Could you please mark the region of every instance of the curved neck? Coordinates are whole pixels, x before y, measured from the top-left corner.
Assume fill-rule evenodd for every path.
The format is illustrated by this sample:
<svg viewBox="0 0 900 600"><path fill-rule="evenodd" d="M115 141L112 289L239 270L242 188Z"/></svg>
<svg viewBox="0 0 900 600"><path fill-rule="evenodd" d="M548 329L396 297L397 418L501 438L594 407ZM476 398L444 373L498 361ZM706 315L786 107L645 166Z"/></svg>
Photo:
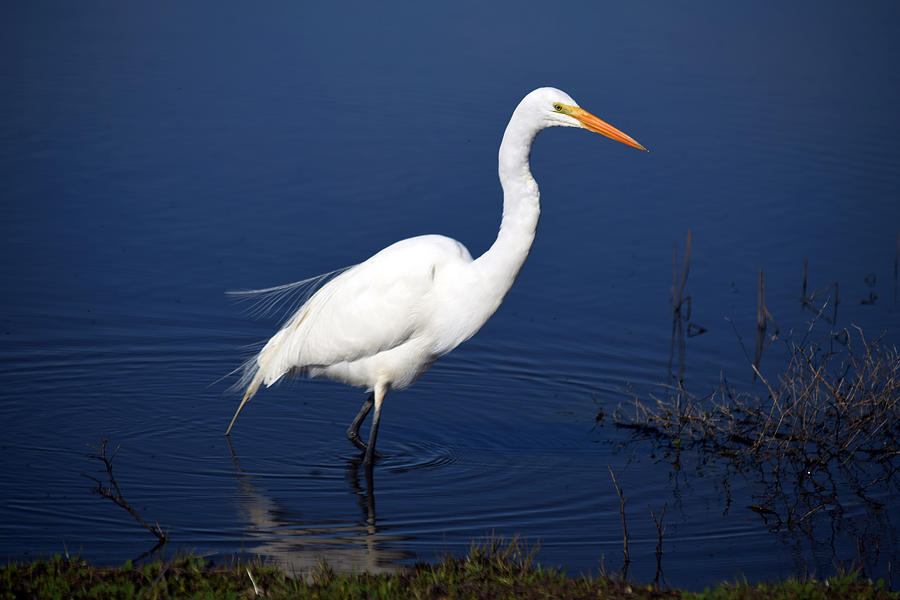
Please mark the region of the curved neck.
<svg viewBox="0 0 900 600"><path fill-rule="evenodd" d="M535 236L540 210L538 185L531 174L529 160L532 144L540 128L530 125L521 118L517 109L508 125L499 150L499 174L504 196L502 221L497 238L491 247L475 261L481 271L486 289L495 295L498 306L516 279L529 253Z"/></svg>

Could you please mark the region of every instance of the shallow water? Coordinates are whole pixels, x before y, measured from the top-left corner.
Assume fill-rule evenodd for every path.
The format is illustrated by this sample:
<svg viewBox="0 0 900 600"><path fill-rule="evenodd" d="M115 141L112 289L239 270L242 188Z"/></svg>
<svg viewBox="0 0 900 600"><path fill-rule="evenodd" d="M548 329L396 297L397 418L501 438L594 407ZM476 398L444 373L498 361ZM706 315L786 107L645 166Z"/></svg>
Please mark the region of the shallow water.
<svg viewBox="0 0 900 600"><path fill-rule="evenodd" d="M261 554L301 572L322 557L340 569L384 569L465 549L471 540L494 534L540 542L539 560L574 572L621 568L620 504L607 467L611 467L627 498L633 577L654 578L657 530L648 512L666 507L662 566L667 582L696 588L742 573L751 579L832 571L857 559L858 539L879 551L865 555L867 573L883 577L897 560L896 489L877 490L881 510L848 492L807 529L777 526L749 508L769 493L753 475L735 473L700 452L673 457L595 417L640 394L658 393L680 369L685 387L702 396L724 377L743 390L765 394L754 381L738 336L753 354L759 270L764 272L767 302L784 340L813 320L800 301L804 260L811 290L840 282L838 328L859 325L870 337L900 343L896 266L900 215L897 7L891 3L845 5L651 5L519 9L505 3L395 9L288 5L249 12L241 7L5 5L0 36L0 180L3 184L0 276L5 283L0 351L0 417L3 423L0 543L6 559L76 551L94 561L114 563L142 554L154 540L124 512L90 492L97 465L84 457L104 436L122 447L113 464L122 492L140 514L169 531L167 551ZM434 232L452 235L479 255L495 236L501 210L495 155L506 120L521 96L539 85L555 85L650 148L648 155L576 130L549 130L537 140L531 164L542 191L543 213L532 255L504 304L478 335L439 362L411 389L388 396L378 446L387 455L367 482L343 433L365 396L359 391L324 381L301 381L263 391L244 410L229 442L222 435L237 403L222 378L277 327L277 319L253 321L221 292L290 282L357 262L399 238ZM681 262L689 229L693 240L687 292L692 297L691 322L707 332L686 340L683 357L671 356L672 246ZM775 377L787 354L781 340L765 351L762 369Z"/></svg>

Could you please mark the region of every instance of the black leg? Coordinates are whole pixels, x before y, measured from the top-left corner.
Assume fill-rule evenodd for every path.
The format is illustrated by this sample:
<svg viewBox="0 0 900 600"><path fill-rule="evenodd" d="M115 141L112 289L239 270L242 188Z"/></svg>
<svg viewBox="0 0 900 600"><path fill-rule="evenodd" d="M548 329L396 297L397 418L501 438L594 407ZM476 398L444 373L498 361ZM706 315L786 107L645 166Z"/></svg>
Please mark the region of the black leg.
<svg viewBox="0 0 900 600"><path fill-rule="evenodd" d="M374 393L370 395L363 404L359 412L347 430L346 434L348 439L354 446L363 451L366 451L367 445L359 438L359 430L366 417L370 411L374 403Z"/></svg>
<svg viewBox="0 0 900 600"><path fill-rule="evenodd" d="M375 450L376 441L382 406L383 392L375 398L374 406L375 410L372 420L369 438L364 460L364 466L370 469L374 462L374 458L381 456Z"/></svg>
<svg viewBox="0 0 900 600"><path fill-rule="evenodd" d="M371 394L363 404L359 412L347 430L346 434L349 441L356 447L366 453L368 446L359 436L359 429L375 403L374 394ZM374 457L378 458L382 458L381 454L374 452Z"/></svg>

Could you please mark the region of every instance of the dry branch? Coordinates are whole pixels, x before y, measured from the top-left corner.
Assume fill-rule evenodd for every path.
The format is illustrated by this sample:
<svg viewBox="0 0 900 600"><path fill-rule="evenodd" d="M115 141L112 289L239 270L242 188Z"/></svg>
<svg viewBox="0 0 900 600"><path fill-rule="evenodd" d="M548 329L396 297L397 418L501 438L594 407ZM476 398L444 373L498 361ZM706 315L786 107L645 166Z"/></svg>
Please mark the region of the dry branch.
<svg viewBox="0 0 900 600"><path fill-rule="evenodd" d="M750 362L765 392L761 396L738 392L723 379L717 389L702 398L688 392L683 385L665 386L663 397L642 398L630 391L631 401L620 405L612 417L617 426L630 429L636 437L650 438L675 457L690 447L726 462L732 472L754 473L767 488L752 509L762 515L777 515L776 525L812 530L816 516L841 513L839 498L848 491L876 509L882 505L880 496L900 483L897 473L900 468L900 355L896 348L880 344L880 339L869 342L858 327L855 331L842 330L839 337L846 342L835 351L829 350L834 332L818 343L807 342L809 331L803 337L803 343L789 345L786 365L777 377L766 377Z"/></svg>
<svg viewBox="0 0 900 600"><path fill-rule="evenodd" d="M136 511L123 497L113 473L112 462L119 450L121 445L116 446L111 455L107 456L107 450L108 438L103 438L99 448L90 444L86 445L97 453L88 455L88 459L103 462L109 481L109 487L105 486L98 478L85 474L84 476L94 481L97 485L91 490L96 494L109 499L132 515L138 523L152 533L158 540L157 547L167 541L167 536L157 521L154 528L141 518Z"/></svg>

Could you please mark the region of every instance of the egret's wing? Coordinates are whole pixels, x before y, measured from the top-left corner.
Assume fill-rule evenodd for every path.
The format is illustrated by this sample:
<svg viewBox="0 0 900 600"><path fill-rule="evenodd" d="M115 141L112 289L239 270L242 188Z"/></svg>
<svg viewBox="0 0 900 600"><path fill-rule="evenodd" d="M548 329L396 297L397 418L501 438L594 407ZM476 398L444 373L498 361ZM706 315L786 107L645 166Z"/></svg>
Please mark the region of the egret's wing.
<svg viewBox="0 0 900 600"><path fill-rule="evenodd" d="M275 380L290 369L350 362L393 348L407 341L423 328L431 314L434 299L429 295L434 286L435 273L448 260L472 260L462 244L440 236L423 236L396 243L364 262L344 271L320 287L269 342L259 355L259 367L265 371L265 382Z"/></svg>
<svg viewBox="0 0 900 600"><path fill-rule="evenodd" d="M366 262L351 269L321 288L284 328L288 332L292 348L302 364L321 366L350 361L373 355L396 346L408 340L420 325L422 305L433 283L429 275L430 266L410 255L411 261L403 261L403 268L386 265L384 261Z"/></svg>

